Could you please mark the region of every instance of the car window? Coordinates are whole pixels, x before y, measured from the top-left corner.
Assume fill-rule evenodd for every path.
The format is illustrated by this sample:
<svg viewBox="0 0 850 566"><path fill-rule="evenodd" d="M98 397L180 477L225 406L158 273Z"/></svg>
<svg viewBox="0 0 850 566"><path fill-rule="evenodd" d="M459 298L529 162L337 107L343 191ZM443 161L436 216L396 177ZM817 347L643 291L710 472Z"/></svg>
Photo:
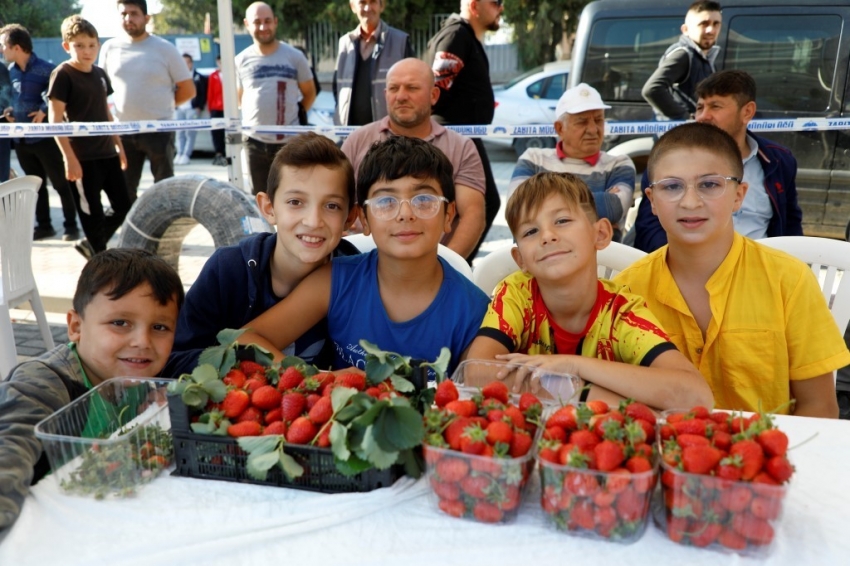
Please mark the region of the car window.
<svg viewBox="0 0 850 566"><path fill-rule="evenodd" d="M730 20L724 68L745 70L753 76L757 85L757 105L760 111L785 111L797 113L822 113L829 109L842 21L839 15L761 15L736 17Z"/></svg>
<svg viewBox="0 0 850 566"><path fill-rule="evenodd" d="M540 98L543 92L546 79L542 79L531 84L526 90L527 93L530 98Z"/></svg>
<svg viewBox="0 0 850 566"><path fill-rule="evenodd" d="M591 31L582 80L599 90L604 100L613 101L644 102L641 92L642 87L655 70L662 55L669 46L678 40L681 34L682 16L666 18L600 19L595 22Z"/></svg>
<svg viewBox="0 0 850 566"><path fill-rule="evenodd" d="M504 89L508 89L529 77L533 75L541 72L544 70L544 66L542 65L534 68L524 73L523 73L504 84Z"/></svg>
<svg viewBox="0 0 850 566"><path fill-rule="evenodd" d="M541 98L549 100L558 100L563 94L566 89L568 74L565 73L552 76L547 84Z"/></svg>

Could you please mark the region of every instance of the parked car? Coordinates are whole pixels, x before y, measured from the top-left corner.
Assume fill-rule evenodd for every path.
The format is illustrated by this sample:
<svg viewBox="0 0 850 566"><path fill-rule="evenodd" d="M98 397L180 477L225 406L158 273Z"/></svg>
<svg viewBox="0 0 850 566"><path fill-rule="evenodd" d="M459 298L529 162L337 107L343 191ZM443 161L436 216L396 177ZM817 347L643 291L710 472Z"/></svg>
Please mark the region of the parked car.
<svg viewBox="0 0 850 566"><path fill-rule="evenodd" d="M571 66L571 61L558 61L545 64L520 75L504 85L494 88L496 105L493 123L499 125L552 124L555 119L555 108L558 100L566 89L567 82ZM553 137L542 137L538 138L515 138L511 143L518 156L530 147L554 147L557 139Z"/></svg>

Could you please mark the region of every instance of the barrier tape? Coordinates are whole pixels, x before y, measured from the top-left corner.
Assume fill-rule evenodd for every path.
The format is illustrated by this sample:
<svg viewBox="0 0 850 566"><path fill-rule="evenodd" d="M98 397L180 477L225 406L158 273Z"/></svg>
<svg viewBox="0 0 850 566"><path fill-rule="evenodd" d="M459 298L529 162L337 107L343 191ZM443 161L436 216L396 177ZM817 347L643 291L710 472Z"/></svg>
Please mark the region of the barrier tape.
<svg viewBox="0 0 850 566"><path fill-rule="evenodd" d="M0 138L17 138L57 136L76 137L99 135L122 135L139 133L212 130L223 129L231 133L281 135L293 135L309 131L331 137L346 137L358 128L353 126L254 126L242 124L238 119L211 119L114 122L84 122L35 124L29 123L0 123ZM830 131L850 129L850 118L817 118L752 120L747 127L754 132ZM552 124L510 125L452 125L446 127L464 136L498 138L557 137ZM684 122L680 121L648 122L627 122L605 121L605 135L651 135L660 134Z"/></svg>

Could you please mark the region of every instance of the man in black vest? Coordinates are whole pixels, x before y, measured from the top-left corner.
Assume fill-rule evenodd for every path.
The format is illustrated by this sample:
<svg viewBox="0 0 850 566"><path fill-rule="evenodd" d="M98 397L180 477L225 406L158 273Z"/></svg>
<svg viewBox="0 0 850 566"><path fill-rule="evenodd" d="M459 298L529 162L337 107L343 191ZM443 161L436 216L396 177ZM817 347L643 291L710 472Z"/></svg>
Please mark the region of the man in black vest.
<svg viewBox="0 0 850 566"><path fill-rule="evenodd" d="M415 56L407 33L386 24L380 17L385 7L384 0L349 0L351 10L359 19L359 26L340 38L338 56L333 82L333 88L336 104L335 123L339 125L364 125L384 118L387 114L384 92L387 72L392 65L403 59Z"/></svg>
<svg viewBox="0 0 850 566"><path fill-rule="evenodd" d="M489 62L482 42L485 31L498 31L503 7L503 0L461 0L460 14L452 14L433 38L429 41L426 61L430 61L440 92L439 98L433 108L432 116L438 123L461 125L491 124L494 114L495 100L489 74ZM486 224L482 239L469 257L473 258L497 214L500 207L500 199L486 151L481 138L473 138L484 168L486 182L485 201Z"/></svg>

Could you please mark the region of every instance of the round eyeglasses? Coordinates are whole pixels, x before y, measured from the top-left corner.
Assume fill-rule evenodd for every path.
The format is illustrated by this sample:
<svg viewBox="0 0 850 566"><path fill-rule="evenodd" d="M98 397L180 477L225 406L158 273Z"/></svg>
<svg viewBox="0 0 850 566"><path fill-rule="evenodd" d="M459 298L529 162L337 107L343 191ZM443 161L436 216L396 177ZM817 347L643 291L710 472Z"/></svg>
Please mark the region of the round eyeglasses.
<svg viewBox="0 0 850 566"><path fill-rule="evenodd" d="M381 196L363 201L363 206L369 206L373 214L377 219L384 220L393 220L398 216L402 203L408 203L412 211L418 218L425 219L429 219L435 216L439 211L442 203L449 203L447 197L428 194L420 194L408 199L399 199L393 196Z"/></svg>
<svg viewBox="0 0 850 566"><path fill-rule="evenodd" d="M674 178L667 178L656 181L648 186L653 189L653 194L662 200L669 202L674 202L682 199L689 187L693 187L696 191L701 200L713 200L722 196L726 191L727 181L742 182L739 178L730 176L712 175L708 175L697 178L693 183L688 183L682 179Z"/></svg>

